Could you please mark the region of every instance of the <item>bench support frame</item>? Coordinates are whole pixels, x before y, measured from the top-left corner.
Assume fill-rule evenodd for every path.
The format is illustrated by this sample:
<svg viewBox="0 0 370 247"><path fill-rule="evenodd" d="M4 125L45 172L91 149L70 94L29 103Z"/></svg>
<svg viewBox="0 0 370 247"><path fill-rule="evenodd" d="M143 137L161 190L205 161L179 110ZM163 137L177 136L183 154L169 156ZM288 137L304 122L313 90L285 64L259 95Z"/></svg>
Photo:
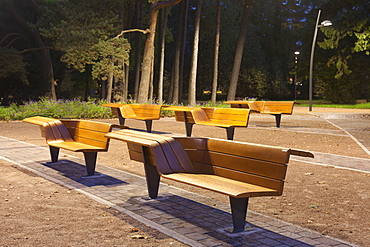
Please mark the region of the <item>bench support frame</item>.
<svg viewBox="0 0 370 247"><path fill-rule="evenodd" d="M152 129L152 122L154 121L150 120L144 120L145 122L146 128L148 133L151 133ZM122 115L118 114L119 122L120 125L123 126L125 125L125 118L122 117Z"/></svg>
<svg viewBox="0 0 370 247"><path fill-rule="evenodd" d="M230 127L226 128L227 135L227 139L229 140L233 140L234 137L235 127Z"/></svg>
<svg viewBox="0 0 370 247"><path fill-rule="evenodd" d="M148 147L142 146L144 165L145 173L149 198L154 199L158 197L159 186L160 182L160 175L157 170L156 166L151 165L148 156Z"/></svg>
<svg viewBox="0 0 370 247"><path fill-rule="evenodd" d="M49 147L51 158L51 159L53 163L58 162L59 150L61 149L56 147L50 146Z"/></svg>
<svg viewBox="0 0 370 247"><path fill-rule="evenodd" d="M243 232L245 228L245 225L249 198L237 198L229 196L230 202L232 215L233 229L233 233Z"/></svg>
<svg viewBox="0 0 370 247"><path fill-rule="evenodd" d="M147 132L150 133L151 133L152 129L152 122L154 121L150 120L144 120L146 125Z"/></svg>
<svg viewBox="0 0 370 247"><path fill-rule="evenodd" d="M97 156L97 152L83 152L84 155L86 168L87 172L87 176L93 176L95 173L96 164ZM49 146L49 148L51 156L51 160L53 163L58 162L58 159L60 148L52 146Z"/></svg>
<svg viewBox="0 0 370 247"><path fill-rule="evenodd" d="M86 165L87 172L87 176L93 176L95 174L95 170L97 157L97 152L84 152L85 163Z"/></svg>
<svg viewBox="0 0 370 247"><path fill-rule="evenodd" d="M120 125L124 126L125 122L125 118L123 118L121 114L118 114L119 122Z"/></svg>
<svg viewBox="0 0 370 247"><path fill-rule="evenodd" d="M276 123L276 127L279 128L280 128L281 116L283 114L271 114L275 116Z"/></svg>

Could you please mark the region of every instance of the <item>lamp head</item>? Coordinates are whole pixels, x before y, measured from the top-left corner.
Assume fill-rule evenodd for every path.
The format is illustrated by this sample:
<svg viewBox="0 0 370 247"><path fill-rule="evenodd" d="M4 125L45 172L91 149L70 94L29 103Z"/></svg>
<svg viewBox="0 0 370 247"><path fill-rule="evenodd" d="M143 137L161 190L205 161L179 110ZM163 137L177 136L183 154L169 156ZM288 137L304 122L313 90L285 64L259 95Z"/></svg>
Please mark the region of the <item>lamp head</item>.
<svg viewBox="0 0 370 247"><path fill-rule="evenodd" d="M323 20L325 21L321 22L321 26L323 27L332 26L332 22L329 20Z"/></svg>

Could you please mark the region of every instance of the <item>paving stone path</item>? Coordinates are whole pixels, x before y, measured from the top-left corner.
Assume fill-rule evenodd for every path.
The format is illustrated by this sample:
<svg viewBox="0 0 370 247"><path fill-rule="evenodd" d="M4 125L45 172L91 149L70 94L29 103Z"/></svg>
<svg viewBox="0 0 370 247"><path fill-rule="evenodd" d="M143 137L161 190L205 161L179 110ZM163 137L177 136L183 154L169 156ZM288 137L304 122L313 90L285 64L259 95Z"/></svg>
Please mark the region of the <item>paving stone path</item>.
<svg viewBox="0 0 370 247"><path fill-rule="evenodd" d="M95 200L118 210L190 246L316 246L320 247L329 246L356 246L356 245L337 239L279 220L249 210L247 219L249 230L242 233L232 234L228 230L232 228L229 204L207 198L175 187L162 184L160 188L160 197L154 200L148 199L145 178L99 164L97 168L97 176L87 178L81 177L86 171L83 160L70 156L56 163L49 163L50 157L48 149L5 137L0 137L0 157L56 183L78 191ZM330 160L337 159L336 155L328 157L324 154L315 154L319 156L314 161L318 163L330 164ZM338 160L343 160L343 156L339 156Z"/></svg>

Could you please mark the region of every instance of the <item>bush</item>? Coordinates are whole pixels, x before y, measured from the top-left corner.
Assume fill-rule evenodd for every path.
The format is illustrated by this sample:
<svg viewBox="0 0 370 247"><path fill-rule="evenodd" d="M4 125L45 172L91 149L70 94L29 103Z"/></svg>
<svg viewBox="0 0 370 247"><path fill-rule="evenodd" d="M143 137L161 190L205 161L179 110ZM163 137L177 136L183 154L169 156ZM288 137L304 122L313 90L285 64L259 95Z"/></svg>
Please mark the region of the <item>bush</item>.
<svg viewBox="0 0 370 247"><path fill-rule="evenodd" d="M12 104L8 107L0 107L0 120L6 121L15 120L21 120L28 117L36 116L40 116L56 118L66 118L89 119L101 119L112 118L111 110L107 107L103 107L102 104L107 103L106 101L98 101L96 102L91 100L87 101L81 101L77 99L73 100L51 100L43 97L40 101L33 101L25 102L21 105Z"/></svg>

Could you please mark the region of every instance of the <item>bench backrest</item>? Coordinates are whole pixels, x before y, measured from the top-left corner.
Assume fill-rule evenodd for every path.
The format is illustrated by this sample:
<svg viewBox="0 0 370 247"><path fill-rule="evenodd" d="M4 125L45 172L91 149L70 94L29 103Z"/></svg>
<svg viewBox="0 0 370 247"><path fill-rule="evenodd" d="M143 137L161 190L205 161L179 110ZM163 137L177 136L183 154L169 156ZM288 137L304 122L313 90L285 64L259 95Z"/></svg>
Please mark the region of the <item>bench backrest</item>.
<svg viewBox="0 0 370 247"><path fill-rule="evenodd" d="M250 113L250 109L240 109L232 108L234 109L226 108L203 107L201 108L195 108L190 111L192 112L186 112L187 123L195 123L199 124L211 122L215 124L226 124L238 126L248 126L248 121ZM180 111L175 111L175 117L176 121L184 122L184 112Z"/></svg>
<svg viewBox="0 0 370 247"><path fill-rule="evenodd" d="M145 159L150 161L150 164L156 166L159 173L165 174L178 173L193 173L212 174L277 190L280 195L282 192L291 149L231 141L217 139L188 137L165 137L158 135L146 133L137 133L137 131L127 130L122 130L115 132L109 133L108 136L127 142L131 159L141 162ZM148 147L147 151L143 156L143 146ZM123 133L120 137L118 133Z"/></svg>
<svg viewBox="0 0 370 247"><path fill-rule="evenodd" d="M259 112L263 107L264 101L242 101L242 104L236 104L239 102L235 101L232 101L232 103L230 105L231 108L243 108L250 109L252 111Z"/></svg>
<svg viewBox="0 0 370 247"><path fill-rule="evenodd" d="M130 104L110 103L106 103L108 104L103 104L103 106L108 107L110 107L113 115L117 117L121 115L124 118L128 118L143 117L147 117L155 119L160 119L160 116L162 105L140 104Z"/></svg>
<svg viewBox="0 0 370 247"><path fill-rule="evenodd" d="M293 111L294 101L265 101L265 102L261 111L262 112L276 112L286 114L292 114Z"/></svg>
<svg viewBox="0 0 370 247"><path fill-rule="evenodd" d="M106 135L110 138L126 141L129 151L130 158L135 161L144 162L145 159L149 160L151 165L156 166L159 173L164 174L187 172L188 173L194 173L198 172L193 165L189 157L179 142L171 137L130 130L123 130L112 132ZM147 151L143 156L143 147L148 147Z"/></svg>
<svg viewBox="0 0 370 247"><path fill-rule="evenodd" d="M159 105L143 104L130 104L129 106L133 109L134 113L139 117L143 117L158 118L158 119L160 118L161 108L163 106Z"/></svg>
<svg viewBox="0 0 370 247"><path fill-rule="evenodd" d="M85 120L60 120L64 125L70 134L74 141L86 144L95 146L107 150L109 145L109 139L104 135L112 130L112 125L107 123L98 122Z"/></svg>
<svg viewBox="0 0 370 247"><path fill-rule="evenodd" d="M210 120L214 123L219 124L228 124L238 126L248 126L248 121L250 113L250 110L248 109L232 108L234 109L226 108L200 108L205 111Z"/></svg>
<svg viewBox="0 0 370 247"><path fill-rule="evenodd" d="M210 117L209 119L208 115L203 109L199 108L196 108L191 111L192 115L193 118L195 123L200 124L204 123L211 122Z"/></svg>
<svg viewBox="0 0 370 247"><path fill-rule="evenodd" d="M290 151L282 148L224 140L203 138L179 137L174 138L179 141L189 156L197 170L201 173L213 174L244 182L267 187L276 190L281 194L283 190L284 181L286 176L287 164L289 160Z"/></svg>
<svg viewBox="0 0 370 247"><path fill-rule="evenodd" d="M119 108L120 109L120 113L123 118L134 118L136 117L136 113L135 112L130 105L124 105Z"/></svg>
<svg viewBox="0 0 370 247"><path fill-rule="evenodd" d="M174 112L175 114L175 120L181 122L185 122L185 119L184 112L180 111L176 111ZM193 116L191 112L186 112L185 115L186 115L186 119L188 123L195 123Z"/></svg>
<svg viewBox="0 0 370 247"><path fill-rule="evenodd" d="M112 124L105 123L85 120L81 120L57 119L38 116L23 119L24 123L25 122L36 124L40 126L41 134L45 138L47 143L58 142L78 142L90 145L107 150L109 143L109 139L104 135L112 130Z"/></svg>

